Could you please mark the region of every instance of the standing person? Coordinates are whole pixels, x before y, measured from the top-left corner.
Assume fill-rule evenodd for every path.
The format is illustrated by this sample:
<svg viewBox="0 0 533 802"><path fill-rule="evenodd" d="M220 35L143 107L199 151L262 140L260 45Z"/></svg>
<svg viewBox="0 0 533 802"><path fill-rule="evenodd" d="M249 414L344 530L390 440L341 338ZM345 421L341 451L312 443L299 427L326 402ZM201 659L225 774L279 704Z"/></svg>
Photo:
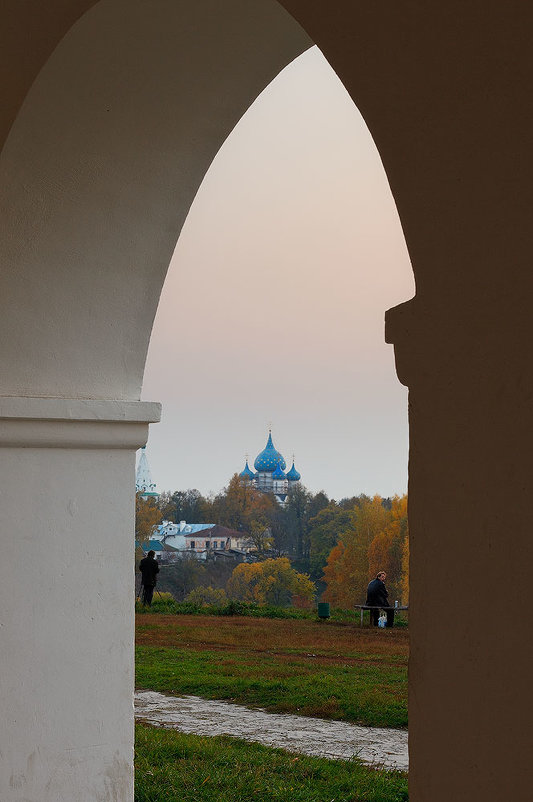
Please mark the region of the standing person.
<svg viewBox="0 0 533 802"><path fill-rule="evenodd" d="M370 582L367 589L367 594L366 605L374 608L385 607L389 607L388 594L385 584L386 574L384 571L379 571L375 579ZM379 613L379 609L370 609L370 621L374 626L378 626ZM386 609L387 621L387 627L393 627L394 623L394 609Z"/></svg>
<svg viewBox="0 0 533 802"><path fill-rule="evenodd" d="M152 602L153 593L157 581L156 576L159 571L159 566L157 561L155 558L155 552L151 549L147 555L140 561L139 570L142 575L142 585L143 589L142 604L150 606Z"/></svg>

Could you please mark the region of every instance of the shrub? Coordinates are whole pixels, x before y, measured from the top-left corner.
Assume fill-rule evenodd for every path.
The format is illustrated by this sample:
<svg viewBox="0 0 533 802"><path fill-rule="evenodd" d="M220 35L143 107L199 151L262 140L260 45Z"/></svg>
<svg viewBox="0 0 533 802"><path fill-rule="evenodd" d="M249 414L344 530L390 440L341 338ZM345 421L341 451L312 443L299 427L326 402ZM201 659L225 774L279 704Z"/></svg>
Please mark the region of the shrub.
<svg viewBox="0 0 533 802"><path fill-rule="evenodd" d="M235 568L227 584L228 594L231 598L245 602L256 602L260 604L270 604L279 607L286 607L291 605L293 597L298 597L302 603L305 599L311 603L315 596L316 588L307 575L295 571L287 558L276 558L257 563L246 564L242 563Z"/></svg>
<svg viewBox="0 0 533 802"><path fill-rule="evenodd" d="M212 605L216 607L219 607L227 603L228 599L224 590L211 587L212 586L206 587L200 586L194 589L185 597L185 603L191 603L199 606Z"/></svg>

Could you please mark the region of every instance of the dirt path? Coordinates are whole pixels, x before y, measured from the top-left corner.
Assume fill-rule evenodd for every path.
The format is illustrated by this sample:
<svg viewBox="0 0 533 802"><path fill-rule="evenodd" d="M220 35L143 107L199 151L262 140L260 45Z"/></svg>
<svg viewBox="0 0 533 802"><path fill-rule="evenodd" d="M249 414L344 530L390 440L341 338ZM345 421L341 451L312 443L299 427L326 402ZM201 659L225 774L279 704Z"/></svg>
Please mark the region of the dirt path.
<svg viewBox="0 0 533 802"><path fill-rule="evenodd" d="M174 697L151 691L142 691L135 694L135 708L136 718L153 725L174 728L182 732L209 736L228 735L308 755L342 759L348 759L355 755L367 763L384 765L386 768L408 770L407 731L393 729L362 727L342 722L294 715L268 713L260 709L253 710L236 704L199 698L194 696Z"/></svg>

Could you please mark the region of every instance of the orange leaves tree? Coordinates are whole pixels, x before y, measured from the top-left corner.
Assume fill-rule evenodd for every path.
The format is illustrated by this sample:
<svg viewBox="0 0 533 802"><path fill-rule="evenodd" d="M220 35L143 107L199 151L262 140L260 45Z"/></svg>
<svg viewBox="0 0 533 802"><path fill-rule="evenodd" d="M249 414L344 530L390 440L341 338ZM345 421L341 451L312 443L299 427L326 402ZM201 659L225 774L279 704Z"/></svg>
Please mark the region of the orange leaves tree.
<svg viewBox="0 0 533 802"><path fill-rule="evenodd" d="M393 601L393 593L399 594L399 583L401 579L401 565L402 545L407 533L406 499L393 498L389 510L380 496L376 495L371 499L364 496L352 512L352 526L344 530L336 546L331 550L324 571L324 578L326 589L323 595L324 600L329 601L335 606L349 609L355 604L364 603L369 580L375 576L378 570L392 571L393 586L386 580Z"/></svg>
<svg viewBox="0 0 533 802"><path fill-rule="evenodd" d="M391 603L396 599L404 601L406 594L403 585L408 584L408 578L403 577L404 559L404 545L407 541L408 535L407 504L407 496L400 497L396 496L392 498L390 513L390 519L382 531L376 535L370 544L368 553L369 559L369 578L377 575L378 571L383 570L388 574L386 582Z"/></svg>
<svg viewBox="0 0 533 802"><path fill-rule="evenodd" d="M213 500L207 514L218 524L240 531L247 532L257 538L258 542L264 543L264 548L268 547L270 534L266 532L270 527L270 523L277 507L277 502L270 496L262 493L248 483L243 483L237 474L235 474L224 491L216 496Z"/></svg>
<svg viewBox="0 0 533 802"><path fill-rule="evenodd" d="M135 522L135 539L140 543L147 541L152 537L154 527L161 523L163 514L152 498L144 499L139 491L136 495Z"/></svg>
<svg viewBox="0 0 533 802"><path fill-rule="evenodd" d="M307 575L298 572L292 568L288 558L277 558L249 564L242 563L235 568L227 584L227 592L229 597L238 600L260 604L271 604L277 606L290 606L296 598L300 603L310 602L314 599L315 587Z"/></svg>

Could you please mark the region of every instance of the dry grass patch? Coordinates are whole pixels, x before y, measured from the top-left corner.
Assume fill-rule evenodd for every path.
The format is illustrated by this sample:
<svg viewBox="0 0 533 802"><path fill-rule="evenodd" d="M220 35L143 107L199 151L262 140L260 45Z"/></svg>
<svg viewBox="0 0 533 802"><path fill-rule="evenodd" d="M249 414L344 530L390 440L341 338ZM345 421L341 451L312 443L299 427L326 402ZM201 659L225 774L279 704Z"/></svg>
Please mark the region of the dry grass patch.
<svg viewBox="0 0 533 802"><path fill-rule="evenodd" d="M177 694L192 694L215 699L226 699L281 712L291 712L379 726L407 726L407 662L408 638L406 631L361 629L356 626L300 620L294 620L151 615L137 616L137 683L139 687Z"/></svg>
<svg viewBox="0 0 533 802"><path fill-rule="evenodd" d="M397 629L360 628L357 624L346 624L293 619L257 619L246 617L173 616L153 614L149 616L137 615L137 644L159 646L169 648L233 648L270 653L299 655L314 658L319 656L339 660L351 657L361 660L365 658L374 659L378 656L386 660L407 659L409 646L408 631Z"/></svg>

